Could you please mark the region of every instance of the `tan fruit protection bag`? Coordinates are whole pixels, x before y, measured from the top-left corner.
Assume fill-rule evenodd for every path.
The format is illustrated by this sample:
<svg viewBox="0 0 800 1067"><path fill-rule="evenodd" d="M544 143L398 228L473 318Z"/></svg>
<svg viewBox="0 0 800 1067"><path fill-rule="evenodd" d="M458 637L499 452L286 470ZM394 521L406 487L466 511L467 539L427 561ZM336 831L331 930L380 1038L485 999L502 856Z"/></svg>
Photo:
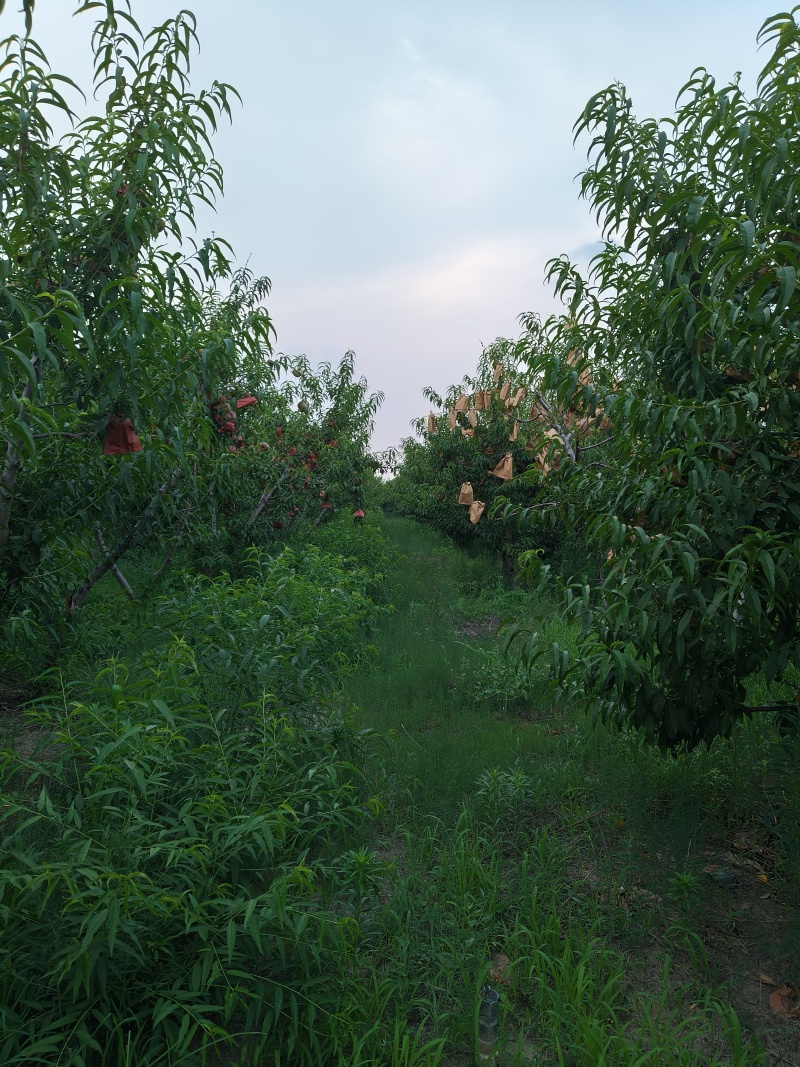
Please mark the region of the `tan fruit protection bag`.
<svg viewBox="0 0 800 1067"><path fill-rule="evenodd" d="M469 516L471 524L476 524L481 517L485 509L485 504L480 501L474 501L470 507Z"/></svg>
<svg viewBox="0 0 800 1067"><path fill-rule="evenodd" d="M504 481L509 480L513 478L513 461L511 453L506 453L502 460L500 461L491 473L495 476Z"/></svg>

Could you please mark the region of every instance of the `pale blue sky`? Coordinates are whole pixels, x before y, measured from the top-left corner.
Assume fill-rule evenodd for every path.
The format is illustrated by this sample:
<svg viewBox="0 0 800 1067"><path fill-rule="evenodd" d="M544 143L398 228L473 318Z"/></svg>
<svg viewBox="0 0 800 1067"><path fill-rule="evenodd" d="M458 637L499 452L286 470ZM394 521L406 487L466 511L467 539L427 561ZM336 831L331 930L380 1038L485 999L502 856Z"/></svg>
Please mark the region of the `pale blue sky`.
<svg viewBox="0 0 800 1067"><path fill-rule="evenodd" d="M374 436L376 448L396 443L409 432L409 420L428 411L420 391L427 383L441 389L474 368L482 342L516 333L516 315L529 309L549 314L555 303L542 281L545 261L562 252L579 256L598 239L587 205L578 199L575 175L583 165L585 145L573 148L571 127L589 96L615 79L625 82L638 116L671 114L676 92L699 64L726 82L739 69L750 86L761 63L754 38L762 22L781 7L775 0L677 0L672 4L576 1L570 4L471 0L270 0L133 0L133 14L143 27L165 19L183 5L196 12L202 50L194 69L197 88L215 78L233 83L244 97L231 128L222 128L215 145L225 172L225 198L202 226L231 240L239 259L274 282L269 306L276 322L279 350L333 361L351 347L372 388L387 393ZM34 31L54 66L89 88L91 14L72 19L73 0L37 0ZM11 0L0 20L1 37L22 27Z"/></svg>

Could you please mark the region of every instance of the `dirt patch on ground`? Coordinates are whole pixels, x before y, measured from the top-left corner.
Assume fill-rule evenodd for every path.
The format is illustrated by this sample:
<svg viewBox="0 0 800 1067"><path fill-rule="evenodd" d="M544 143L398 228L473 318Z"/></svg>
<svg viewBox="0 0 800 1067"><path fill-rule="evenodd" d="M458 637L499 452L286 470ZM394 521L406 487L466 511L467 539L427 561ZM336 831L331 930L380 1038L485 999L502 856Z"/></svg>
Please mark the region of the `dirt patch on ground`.
<svg viewBox="0 0 800 1067"><path fill-rule="evenodd" d="M769 830L759 825L744 831L735 831L729 838L710 841L704 850L704 874L712 881L714 893L703 900L702 919L698 932L713 968L723 975L730 985L732 1002L744 1023L760 1036L768 1051L770 1065L786 1067L800 1067L800 919L795 902L775 867L776 853L772 846Z"/></svg>
<svg viewBox="0 0 800 1067"><path fill-rule="evenodd" d="M678 880L667 880L665 872L675 870L677 857L659 853L646 858L657 861L639 881L626 860L624 811L613 808L592 813L580 824L562 825L557 815L551 822L554 832L571 845L570 871L574 881L593 890L611 924L606 936L627 959L625 984L633 998L641 992L656 995L663 986L665 957L670 956L669 987L678 1003L683 990L706 983L726 998L746 1029L765 1047L767 1067L800 1067L800 913L792 893L776 869L769 829L760 825L732 830L729 836L708 839L693 858L692 867L702 867L696 884L687 883L689 895L680 900ZM698 1007L694 997L683 1008L688 1015ZM619 870L616 880L609 872Z"/></svg>
<svg viewBox="0 0 800 1067"><path fill-rule="evenodd" d="M490 615L483 619L479 620L461 620L456 623L454 627L455 634L460 637L466 637L472 639L478 639L495 636L498 628L502 620L499 616Z"/></svg>
<svg viewBox="0 0 800 1067"><path fill-rule="evenodd" d="M26 694L16 686L0 678L0 724L4 721L6 717L19 711L26 699Z"/></svg>
<svg viewBox="0 0 800 1067"><path fill-rule="evenodd" d="M0 678L0 745L13 749L21 760L29 760L47 735L47 730L31 721L24 713L24 709L32 695ZM38 755L45 755L40 749ZM52 752L53 748L45 751Z"/></svg>

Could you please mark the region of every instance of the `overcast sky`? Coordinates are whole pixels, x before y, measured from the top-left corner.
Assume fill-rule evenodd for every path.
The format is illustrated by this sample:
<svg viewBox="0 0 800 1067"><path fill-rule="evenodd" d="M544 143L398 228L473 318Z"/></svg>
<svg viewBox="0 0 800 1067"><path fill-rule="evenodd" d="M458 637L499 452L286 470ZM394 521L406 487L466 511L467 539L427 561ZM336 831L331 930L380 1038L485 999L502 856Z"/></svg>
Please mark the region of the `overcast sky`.
<svg viewBox="0 0 800 1067"><path fill-rule="evenodd" d="M387 396L376 425L375 448L394 444L410 433L409 420L428 411L421 387L443 388L474 368L483 342L517 333L516 317L527 309L548 313L556 307L543 279L545 261L563 252L584 261L599 237L586 204L578 199L576 176L583 165L586 145L572 146L572 126L589 96L616 79L625 83L639 117L672 114L676 93L696 66L705 65L722 83L741 70L749 87L762 62L754 41L761 22L781 8L774 0L673 0L669 3L510 0L186 0L133 0L133 16L147 28L187 6L197 14L201 49L192 72L197 90L215 78L234 84L244 98L231 127L221 129L214 146L225 171L225 194L215 217L203 216L203 228L230 240L240 261L272 279L271 309L281 351L333 362L353 348L358 372ZM37 0L33 30L56 69L90 88L92 13L72 18L76 0ZM22 28L13 0L0 18L0 37Z"/></svg>

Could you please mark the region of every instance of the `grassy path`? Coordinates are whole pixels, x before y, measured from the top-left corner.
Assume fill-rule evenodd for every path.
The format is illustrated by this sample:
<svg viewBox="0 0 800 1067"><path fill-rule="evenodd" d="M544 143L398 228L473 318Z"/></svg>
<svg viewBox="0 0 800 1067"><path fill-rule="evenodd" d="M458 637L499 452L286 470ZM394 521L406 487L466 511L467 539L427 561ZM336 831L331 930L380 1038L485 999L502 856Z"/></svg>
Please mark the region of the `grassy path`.
<svg viewBox="0 0 800 1067"><path fill-rule="evenodd" d="M502 659L495 629L500 618L537 609L529 594L510 589L491 559L467 554L412 521L389 518L384 529L400 555L389 593L393 607L376 640L377 666L349 680L344 693L362 720L390 737L385 788L386 811L376 855L392 867L391 894L362 916L364 957L419 1027L417 1052L398 1063L473 1063L471 1026L475 992L487 977L501 990L506 1016L502 1063L738 1065L798 1063L799 1033L771 1014L764 969L787 981L797 937L796 920L769 864L769 840L759 802L768 763L759 724L752 724L727 745L667 760L643 747L638 737L595 732L550 697L542 678L528 686ZM564 623L540 603L542 640L564 635Z"/></svg>
<svg viewBox="0 0 800 1067"><path fill-rule="evenodd" d="M374 671L353 680L346 694L361 709L368 723L393 738L395 767L412 789L421 810L452 818L482 771L520 759L546 758L549 748L546 732L530 728L531 714L545 717L546 701L532 702L517 672L504 665L495 631L501 617L525 610L530 601L525 594L509 589L496 561L483 554L471 556L410 519L386 519L386 532L401 557L390 582L389 598L394 608L378 634L378 663Z"/></svg>

